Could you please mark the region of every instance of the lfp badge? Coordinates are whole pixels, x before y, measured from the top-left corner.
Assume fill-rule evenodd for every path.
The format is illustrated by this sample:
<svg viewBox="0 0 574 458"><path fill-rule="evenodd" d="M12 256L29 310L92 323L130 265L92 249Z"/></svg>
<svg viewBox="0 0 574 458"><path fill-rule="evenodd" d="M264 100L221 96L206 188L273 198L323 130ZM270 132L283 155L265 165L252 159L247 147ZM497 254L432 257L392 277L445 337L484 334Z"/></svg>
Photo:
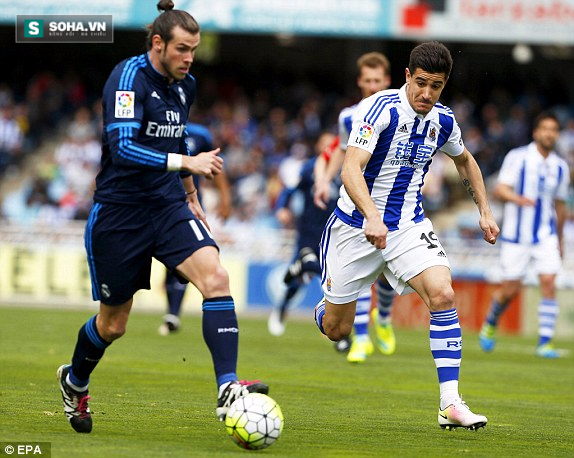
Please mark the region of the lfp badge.
<svg viewBox="0 0 574 458"><path fill-rule="evenodd" d="M116 91L115 114L115 118L134 118L135 112L134 108L135 92L131 91Z"/></svg>
<svg viewBox="0 0 574 458"><path fill-rule="evenodd" d="M359 133L360 137L367 140L370 139L373 133L373 128L371 125L367 124L363 124L359 129Z"/></svg>
<svg viewBox="0 0 574 458"><path fill-rule="evenodd" d="M361 125L358 129L356 137L354 139L354 145L361 147L366 147L370 141L373 136L374 130L373 126L365 123Z"/></svg>

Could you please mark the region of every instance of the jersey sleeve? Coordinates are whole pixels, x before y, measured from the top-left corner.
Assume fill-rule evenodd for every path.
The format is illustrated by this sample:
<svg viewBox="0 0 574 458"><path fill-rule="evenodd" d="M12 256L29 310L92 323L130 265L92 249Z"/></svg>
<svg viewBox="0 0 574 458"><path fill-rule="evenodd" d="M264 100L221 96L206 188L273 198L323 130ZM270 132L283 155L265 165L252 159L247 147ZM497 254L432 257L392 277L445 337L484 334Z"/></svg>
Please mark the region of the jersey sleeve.
<svg viewBox="0 0 574 458"><path fill-rule="evenodd" d="M445 115L444 116L443 120L449 120L449 122L446 122L447 126L451 122L452 127L448 136L445 142L440 148L440 150L452 157L461 155L465 148L460 127L453 116L449 117Z"/></svg>
<svg viewBox="0 0 574 458"><path fill-rule="evenodd" d="M567 201L569 196L570 177L570 173L568 165L565 161L560 161L558 175L558 186L556 194L556 199L558 200Z"/></svg>
<svg viewBox="0 0 574 458"><path fill-rule="evenodd" d="M363 100L358 106L353 116L352 127L349 137L348 146L353 146L367 151L372 154L377 144L378 139L382 131L388 126L390 118L388 110L383 110L377 113L376 106L379 101L378 97L375 95ZM375 111L376 115L372 115Z"/></svg>
<svg viewBox="0 0 574 458"><path fill-rule="evenodd" d="M338 125L339 147L344 151L346 151L350 132L352 128L352 115L343 110L339 115L338 120Z"/></svg>
<svg viewBox="0 0 574 458"><path fill-rule="evenodd" d="M514 188L517 182L519 173L522 168L521 163L521 156L515 151L511 150L504 159L498 175L498 183L510 186Z"/></svg>
<svg viewBox="0 0 574 458"><path fill-rule="evenodd" d="M104 88L102 100L105 135L105 141L108 145L112 160L115 164L126 167L146 169L167 170L167 151L159 151L141 144L137 140L144 116L144 107L143 102L147 93L146 86L140 72L136 72L132 80L125 78L126 68L131 63L127 62L124 68L116 67L110 76Z"/></svg>

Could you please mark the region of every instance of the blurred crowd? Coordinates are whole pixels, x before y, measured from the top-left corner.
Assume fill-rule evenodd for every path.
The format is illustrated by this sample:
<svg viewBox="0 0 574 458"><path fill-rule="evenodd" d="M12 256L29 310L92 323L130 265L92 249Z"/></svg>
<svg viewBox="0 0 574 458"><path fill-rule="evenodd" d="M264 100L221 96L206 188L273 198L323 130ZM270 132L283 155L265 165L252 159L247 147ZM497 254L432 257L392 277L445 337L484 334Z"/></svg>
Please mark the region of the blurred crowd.
<svg viewBox="0 0 574 458"><path fill-rule="evenodd" d="M64 224L68 221L86 219L90 209L95 176L99 168L101 127L101 105L97 94L89 94L81 80L71 74L60 77L42 71L29 80L25 94L15 94L8 84L0 83L0 176L22 176L18 190L5 193L0 208L0 218L23 224ZM234 203L230 223L245 223L275 227L274 206L283 186L295 186L301 164L314 153L313 146L321 131L337 132L337 114L344 107L357 102L353 95L325 93L307 80L288 84L272 81L252 94L247 94L240 85L229 80L210 79L202 83L196 106L191 114L191 121L207 126L213 135L214 145L222 148L225 160L225 170L231 184ZM508 149L530 142L531 120L543 109L553 109L561 120L563 129L557 149L574 171L574 106L549 107L542 95L530 89L514 97L502 87L480 97L484 102L478 107L466 94L454 94L451 99L442 101L453 110L461 127L466 146L475 155L487 182L495 176ZM466 197L450 161L437 154L423 191L425 211L437 212ZM30 157L40 160L26 161Z"/></svg>

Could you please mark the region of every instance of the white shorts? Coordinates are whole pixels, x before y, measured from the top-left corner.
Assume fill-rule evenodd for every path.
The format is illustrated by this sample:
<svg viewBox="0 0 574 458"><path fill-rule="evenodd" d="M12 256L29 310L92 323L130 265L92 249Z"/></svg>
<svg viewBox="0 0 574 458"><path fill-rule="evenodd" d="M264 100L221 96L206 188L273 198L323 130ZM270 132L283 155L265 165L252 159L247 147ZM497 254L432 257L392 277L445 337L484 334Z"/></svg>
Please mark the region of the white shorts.
<svg viewBox="0 0 574 458"><path fill-rule="evenodd" d="M503 280L521 280L526 276L529 267L534 269L537 274L558 274L561 269L561 261L558 237L553 235L536 244L521 244L501 241L500 258Z"/></svg>
<svg viewBox="0 0 574 458"><path fill-rule="evenodd" d="M404 230L389 232L386 249L382 250L376 248L365 238L364 229L350 226L344 223L333 214L328 221L321 240L322 288L326 299L333 304L342 304L356 300L362 290L371 286L382 272L390 284L398 294L406 294L414 291L406 284L410 279L432 266L450 266L444 250L433 229L431 221L427 219Z"/></svg>

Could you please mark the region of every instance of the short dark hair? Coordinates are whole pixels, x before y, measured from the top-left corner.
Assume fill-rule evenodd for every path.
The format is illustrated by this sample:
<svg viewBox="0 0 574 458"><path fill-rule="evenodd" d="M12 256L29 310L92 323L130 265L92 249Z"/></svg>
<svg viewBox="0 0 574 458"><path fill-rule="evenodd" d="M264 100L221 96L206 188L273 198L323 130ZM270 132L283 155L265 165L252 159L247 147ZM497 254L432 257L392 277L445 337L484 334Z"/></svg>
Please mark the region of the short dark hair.
<svg viewBox="0 0 574 458"><path fill-rule="evenodd" d="M411 75L415 73L416 69L420 68L425 71L431 73L444 73L447 80L449 76L453 65L453 60L449 50L444 44L436 41L421 43L411 51L408 67Z"/></svg>
<svg viewBox="0 0 574 458"><path fill-rule="evenodd" d="M199 25L195 19L187 12L183 10L178 10L174 9L174 3L170 0L160 0L157 5L158 10L163 12L151 24L147 26L148 33L146 43L148 51L152 46L152 36L159 35L164 42L168 43L173 37L172 31L174 27L178 26L193 35L199 33L200 29Z"/></svg>
<svg viewBox="0 0 574 458"><path fill-rule="evenodd" d="M533 130L536 130L538 128L542 121L547 120L547 119L554 120L558 126L559 130L560 128L560 123L558 117L553 113L549 111L543 111L536 116L533 122Z"/></svg>

